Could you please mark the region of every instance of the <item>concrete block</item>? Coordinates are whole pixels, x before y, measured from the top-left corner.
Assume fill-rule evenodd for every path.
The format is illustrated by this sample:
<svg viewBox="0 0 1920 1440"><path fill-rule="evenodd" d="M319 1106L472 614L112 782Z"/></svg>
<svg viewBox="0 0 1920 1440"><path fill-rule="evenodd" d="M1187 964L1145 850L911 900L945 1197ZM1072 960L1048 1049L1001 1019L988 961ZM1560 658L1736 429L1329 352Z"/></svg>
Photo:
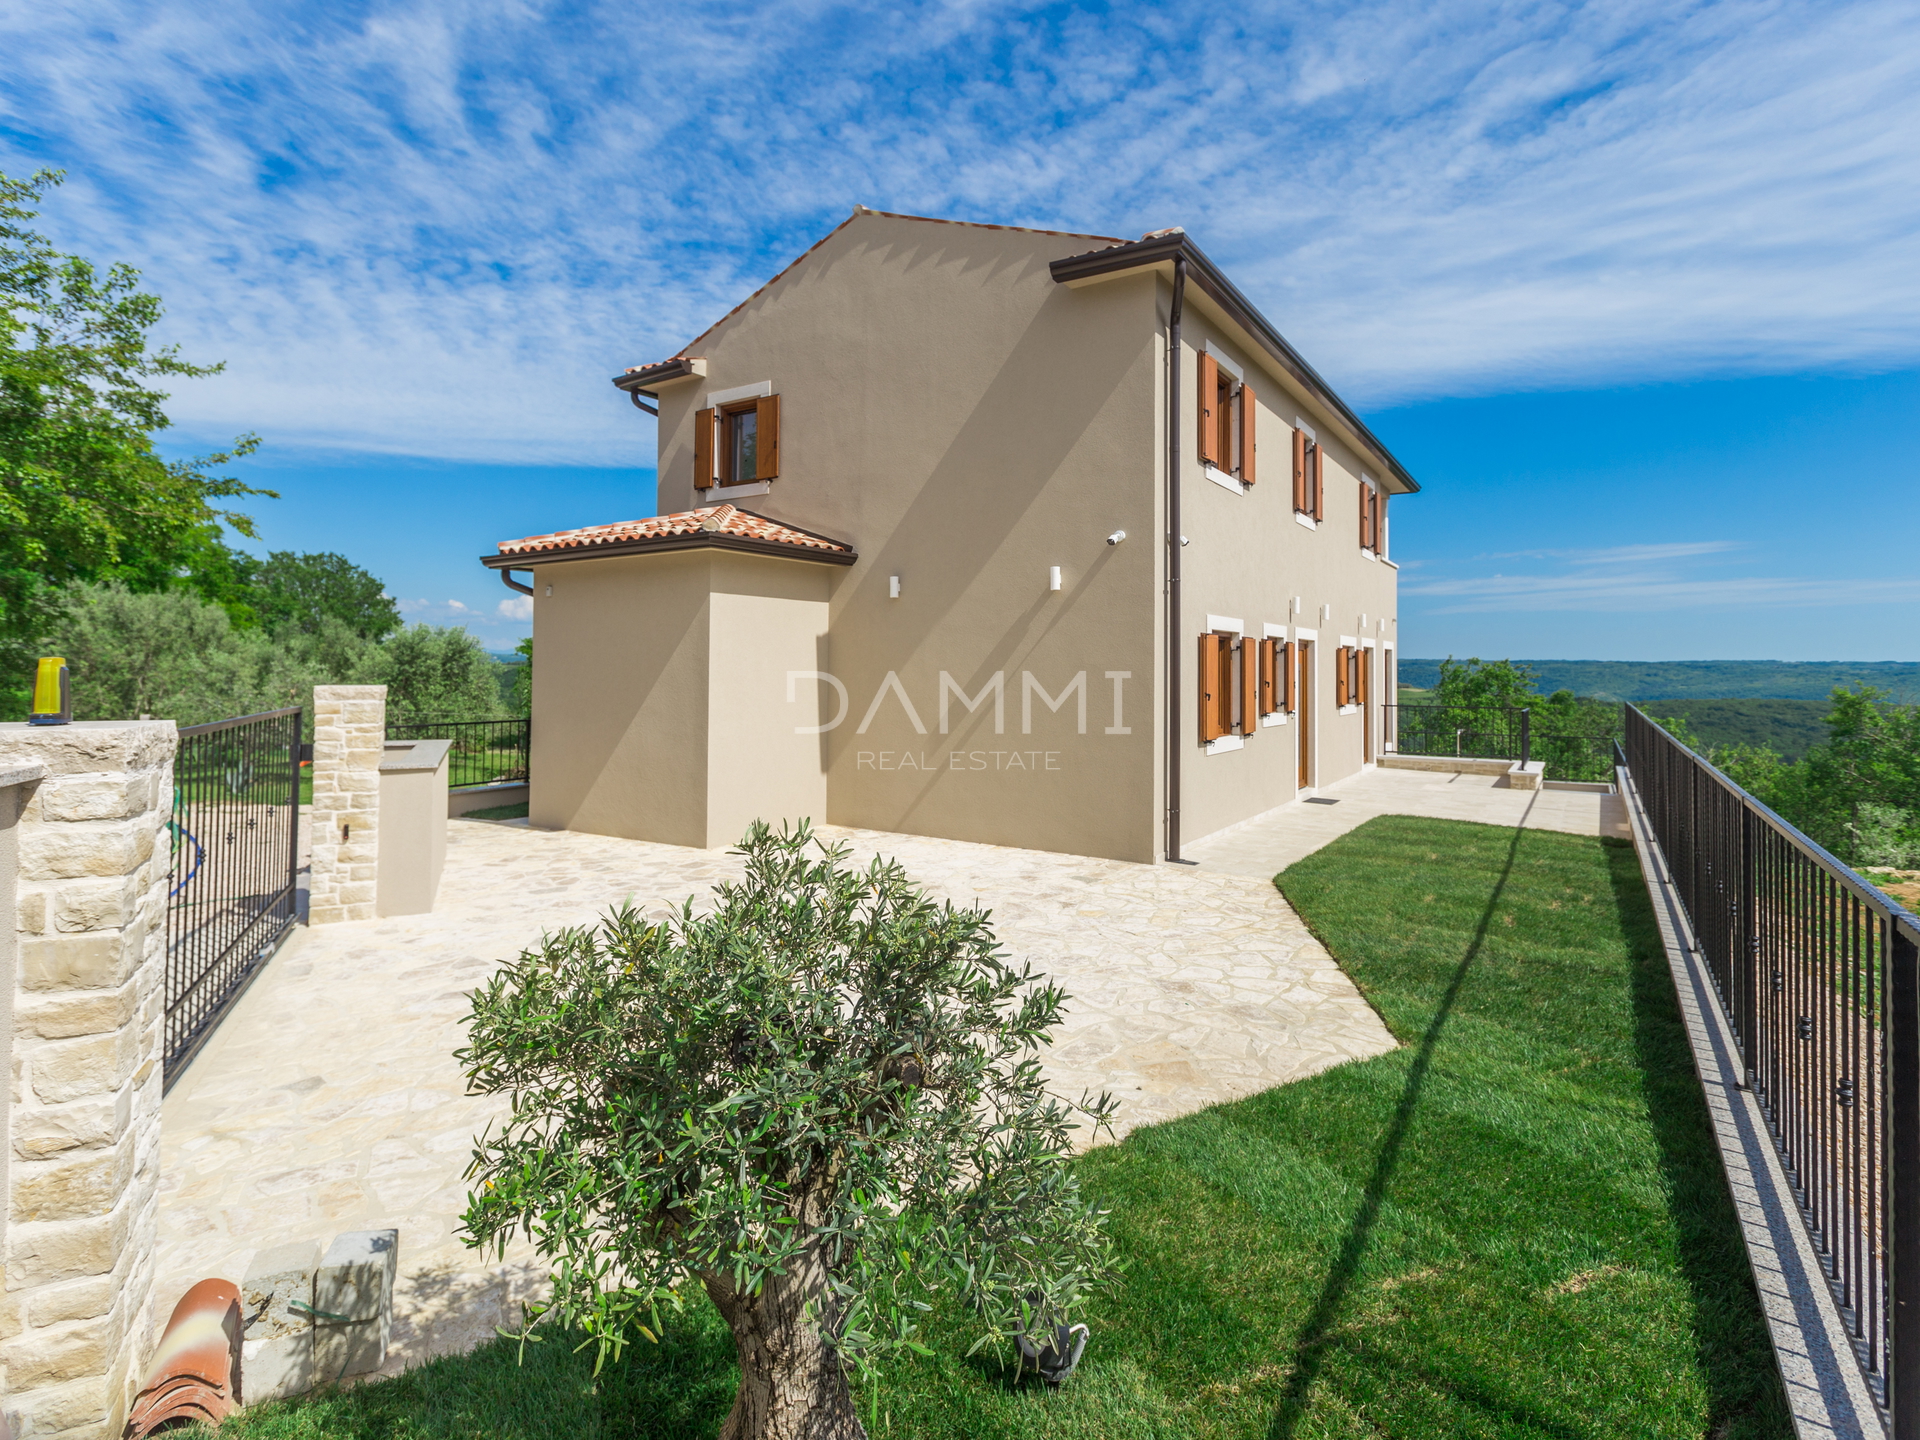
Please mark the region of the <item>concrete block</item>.
<svg viewBox="0 0 1920 1440"><path fill-rule="evenodd" d="M1531 761L1524 764L1517 762L1513 763L1507 774L1507 784L1510 789L1533 791L1540 788L1543 779L1544 761Z"/></svg>
<svg viewBox="0 0 1920 1440"><path fill-rule="evenodd" d="M245 1404L252 1405L299 1395L311 1390L316 1383L314 1330L310 1328L299 1332L243 1342L241 1369L241 1395Z"/></svg>
<svg viewBox="0 0 1920 1440"><path fill-rule="evenodd" d="M265 1248L256 1253L248 1265L241 1287L245 1334L249 1340L265 1340L311 1330L315 1279L323 1255L317 1239Z"/></svg>
<svg viewBox="0 0 1920 1440"><path fill-rule="evenodd" d="M315 1367L325 1381L372 1371L383 1365L390 1336L394 1286L397 1279L398 1229L347 1232L337 1237L324 1255L315 1279Z"/></svg>

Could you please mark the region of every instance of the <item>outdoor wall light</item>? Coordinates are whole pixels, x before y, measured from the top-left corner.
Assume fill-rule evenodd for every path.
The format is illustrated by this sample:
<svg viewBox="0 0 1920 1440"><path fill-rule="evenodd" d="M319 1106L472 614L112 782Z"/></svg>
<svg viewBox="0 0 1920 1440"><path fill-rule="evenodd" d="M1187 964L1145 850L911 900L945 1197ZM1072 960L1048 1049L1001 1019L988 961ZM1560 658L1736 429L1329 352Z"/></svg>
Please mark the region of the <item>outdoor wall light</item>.
<svg viewBox="0 0 1920 1440"><path fill-rule="evenodd" d="M545 588L545 592L546 596L551 597L553 593L553 588L551 584L548 584Z"/></svg>
<svg viewBox="0 0 1920 1440"><path fill-rule="evenodd" d="M1050 566L1049 579L1049 591L1059 592L1062 588L1062 573L1061 566Z"/></svg>
<svg viewBox="0 0 1920 1440"><path fill-rule="evenodd" d="M71 698L68 667L63 657L50 657L38 659L28 720L30 725L64 725L71 722Z"/></svg>
<svg viewBox="0 0 1920 1440"><path fill-rule="evenodd" d="M901 576L892 574L889 578L889 598L896 599L901 597Z"/></svg>
<svg viewBox="0 0 1920 1440"><path fill-rule="evenodd" d="M1127 538L1127 533L1123 530L1117 530L1107 537L1106 543L1110 546L1116 546Z"/></svg>

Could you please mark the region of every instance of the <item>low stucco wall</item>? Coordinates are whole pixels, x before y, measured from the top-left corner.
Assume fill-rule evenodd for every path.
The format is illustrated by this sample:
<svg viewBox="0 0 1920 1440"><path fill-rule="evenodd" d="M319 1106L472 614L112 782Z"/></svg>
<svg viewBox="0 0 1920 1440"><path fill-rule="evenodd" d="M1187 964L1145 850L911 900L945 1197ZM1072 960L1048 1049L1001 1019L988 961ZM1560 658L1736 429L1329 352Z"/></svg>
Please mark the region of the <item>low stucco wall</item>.
<svg viewBox="0 0 1920 1440"><path fill-rule="evenodd" d="M382 917L429 913L432 909L444 867L447 841L449 739L386 742L378 772L380 828L377 868L377 913Z"/></svg>

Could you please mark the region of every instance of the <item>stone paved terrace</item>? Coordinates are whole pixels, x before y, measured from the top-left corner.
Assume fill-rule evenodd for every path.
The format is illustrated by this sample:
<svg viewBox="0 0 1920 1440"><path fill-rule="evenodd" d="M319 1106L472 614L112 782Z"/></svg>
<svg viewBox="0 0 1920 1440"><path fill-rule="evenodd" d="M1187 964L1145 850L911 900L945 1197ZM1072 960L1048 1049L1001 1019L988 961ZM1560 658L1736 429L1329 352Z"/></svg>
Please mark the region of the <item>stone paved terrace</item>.
<svg viewBox="0 0 1920 1440"><path fill-rule="evenodd" d="M441 897L432 915L344 923L295 932L165 1100L159 1309L206 1275L239 1279L256 1248L353 1229L399 1226L402 1271L389 1373L433 1353L468 1348L514 1317L541 1274L525 1248L491 1261L463 1248L455 1233L472 1139L504 1106L467 1095L451 1053L462 1041L469 989L544 930L589 922L625 897L655 911L738 873L727 854L477 821L453 821ZM1593 794L1506 791L1489 778L1378 770L1326 790L1338 806L1292 804L1188 848L1200 866L1140 865L872 832L823 830L851 842L858 857L888 852L939 895L992 908L1004 945L1061 979L1075 999L1046 1065L1059 1090L1109 1089L1122 1099L1122 1132L1388 1050L1393 1042L1374 1013L1269 882L1275 872L1375 814L1397 812L1613 834L1615 800Z"/></svg>
<svg viewBox="0 0 1920 1440"><path fill-rule="evenodd" d="M472 1139L504 1106L466 1095L452 1052L462 1043L468 991L499 963L553 928L589 922L626 896L655 911L739 872L728 854L474 821L453 821L441 897L433 915L348 922L296 932L184 1074L164 1104L159 1292L169 1302L199 1277L240 1278L253 1250L297 1239L328 1240L339 1231L398 1225L402 1274L389 1372L437 1352L468 1348L511 1319L539 1273L525 1250L488 1264L456 1238ZM1122 1132L1392 1048L1382 1023L1267 880L1182 867L1141 865L871 832L827 830L853 844L857 857L888 852L936 894L992 908L1003 945L1062 980L1075 999L1046 1064L1059 1091L1110 1090L1122 1099Z"/></svg>

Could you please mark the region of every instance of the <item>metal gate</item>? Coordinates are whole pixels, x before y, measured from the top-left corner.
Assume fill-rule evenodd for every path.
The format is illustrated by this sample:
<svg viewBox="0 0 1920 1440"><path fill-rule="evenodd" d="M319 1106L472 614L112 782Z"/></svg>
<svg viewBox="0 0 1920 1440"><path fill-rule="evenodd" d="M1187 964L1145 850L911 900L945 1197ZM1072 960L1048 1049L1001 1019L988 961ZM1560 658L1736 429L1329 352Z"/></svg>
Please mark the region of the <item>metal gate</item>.
<svg viewBox="0 0 1920 1440"><path fill-rule="evenodd" d="M164 1086L170 1086L295 923L303 708L296 707L180 729L169 830L171 853L168 886Z"/></svg>

